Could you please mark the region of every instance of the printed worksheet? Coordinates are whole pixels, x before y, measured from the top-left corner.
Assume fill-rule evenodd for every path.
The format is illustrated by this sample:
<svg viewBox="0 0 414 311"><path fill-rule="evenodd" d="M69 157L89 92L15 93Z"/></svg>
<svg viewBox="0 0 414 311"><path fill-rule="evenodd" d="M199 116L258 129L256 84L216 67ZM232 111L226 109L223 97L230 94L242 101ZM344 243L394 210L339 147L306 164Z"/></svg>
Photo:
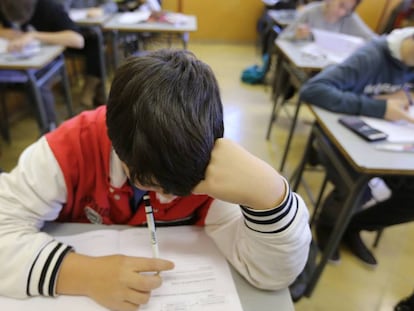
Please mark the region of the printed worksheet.
<svg viewBox="0 0 414 311"><path fill-rule="evenodd" d="M204 232L203 228L186 226L184 227L158 228L157 232L159 244L160 257L171 260L175 262L175 270L162 272L163 282L162 287L152 292L150 302L146 305L141 305L140 310L151 311L243 311L227 261ZM56 237L60 241L74 246L77 252L89 255L100 256L121 253L127 255L145 257L151 257L152 253L149 233L146 228L134 228L120 231L114 230L100 230L69 236ZM57 298L50 298L38 297L25 300L18 300L0 297L0 305L2 310L14 311L21 310L63 311L67 310L86 311L104 311L105 309L86 297L61 296Z"/></svg>

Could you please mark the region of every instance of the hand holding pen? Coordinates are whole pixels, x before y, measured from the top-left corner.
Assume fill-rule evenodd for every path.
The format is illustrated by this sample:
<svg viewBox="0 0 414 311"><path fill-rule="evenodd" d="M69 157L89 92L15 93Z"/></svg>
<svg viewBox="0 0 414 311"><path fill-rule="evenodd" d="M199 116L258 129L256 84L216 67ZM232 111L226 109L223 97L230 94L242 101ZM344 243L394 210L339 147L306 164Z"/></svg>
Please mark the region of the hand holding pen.
<svg viewBox="0 0 414 311"><path fill-rule="evenodd" d="M414 105L414 103L413 98L411 94L410 89L409 90L408 86L404 85L403 88L402 88L408 101L409 108L410 107Z"/></svg>

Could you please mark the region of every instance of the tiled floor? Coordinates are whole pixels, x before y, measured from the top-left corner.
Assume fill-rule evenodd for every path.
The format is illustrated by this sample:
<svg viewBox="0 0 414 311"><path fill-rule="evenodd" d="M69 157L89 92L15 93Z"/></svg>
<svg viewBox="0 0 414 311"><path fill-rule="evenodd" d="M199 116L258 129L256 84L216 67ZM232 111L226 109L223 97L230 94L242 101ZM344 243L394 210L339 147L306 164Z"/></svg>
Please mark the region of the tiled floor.
<svg viewBox="0 0 414 311"><path fill-rule="evenodd" d="M379 263L377 269L371 269L363 265L345 250L341 250L342 259L340 264L335 266L328 265L312 297L303 299L294 305L298 311L390 311L399 299L411 293L414 287L414 271L413 267L414 253L414 225L410 224L386 229L379 245L374 251ZM277 167L284 147L289 120L284 112L274 127L270 141L264 140L271 108L270 89L260 85L253 86L240 83L240 74L245 67L260 62L260 58L253 46L241 45L204 45L190 42L189 48L200 58L212 66L220 83L225 111L225 135L239 142L253 153ZM12 169L17 160L17 156L24 147L36 139L38 135L35 122L29 117L14 124L11 129L12 145L7 145L2 141L3 153L0 164L6 170ZM299 122L286 168L286 176L288 177L301 157L309 129L308 122ZM316 190L321 178L320 173L309 173L305 176L311 186ZM301 120L308 120L312 117L303 108ZM374 234L364 234L365 240L372 244ZM58 104L59 110L64 111L63 105ZM298 191L308 200L302 189ZM76 88L75 90L75 107L76 105ZM256 310L260 311L260 305Z"/></svg>

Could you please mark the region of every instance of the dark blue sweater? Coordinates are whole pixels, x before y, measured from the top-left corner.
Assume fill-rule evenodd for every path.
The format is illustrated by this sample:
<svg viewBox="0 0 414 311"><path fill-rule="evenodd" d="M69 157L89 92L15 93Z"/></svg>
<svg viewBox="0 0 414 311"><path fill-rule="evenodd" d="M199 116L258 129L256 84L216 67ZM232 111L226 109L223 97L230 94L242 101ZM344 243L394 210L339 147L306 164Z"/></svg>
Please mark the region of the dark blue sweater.
<svg viewBox="0 0 414 311"><path fill-rule="evenodd" d="M335 65L328 67L305 83L300 91L301 98L306 102L335 112L345 113L355 115L362 115L380 118L384 117L386 106L386 101L372 98L376 95L391 93L398 91L405 85L411 88L414 84L414 68L407 66L397 59L392 56L388 47L385 36L372 40L359 49L341 64Z"/></svg>

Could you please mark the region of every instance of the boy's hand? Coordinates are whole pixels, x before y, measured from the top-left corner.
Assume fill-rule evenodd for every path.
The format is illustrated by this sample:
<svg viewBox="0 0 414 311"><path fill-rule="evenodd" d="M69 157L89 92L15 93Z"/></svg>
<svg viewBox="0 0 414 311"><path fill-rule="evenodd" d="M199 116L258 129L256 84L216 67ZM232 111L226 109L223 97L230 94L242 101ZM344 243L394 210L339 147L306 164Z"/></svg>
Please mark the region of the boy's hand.
<svg viewBox="0 0 414 311"><path fill-rule="evenodd" d="M100 17L104 15L104 12L102 8L98 7L94 7L87 10L87 17L90 18L96 18Z"/></svg>
<svg viewBox="0 0 414 311"><path fill-rule="evenodd" d="M408 111L409 108L408 99L406 98L399 99L393 98L387 100L386 109L384 117L384 119L392 121L396 121L403 120L413 123L414 123L414 117L411 116Z"/></svg>
<svg viewBox="0 0 414 311"><path fill-rule="evenodd" d="M271 209L278 205L283 199L286 191L283 179L269 164L254 156L237 144L228 139L223 138L217 140L212 151L210 162L206 170L205 179L196 186L193 191L194 193L205 194L221 200L247 206L254 209Z"/></svg>
<svg viewBox="0 0 414 311"><path fill-rule="evenodd" d="M300 40L305 40L310 38L311 34L311 30L309 26L305 24L299 24L295 30L295 39Z"/></svg>
<svg viewBox="0 0 414 311"><path fill-rule="evenodd" d="M172 262L166 260L149 258L140 258L116 255L101 257L89 257L74 253L67 255L63 263L57 282L57 294L80 295L88 296L101 305L111 310L137 310L141 304L146 304L150 297L151 291L161 286L162 279L158 272L173 269L174 265Z"/></svg>
<svg viewBox="0 0 414 311"><path fill-rule="evenodd" d="M10 40L7 47L7 51L10 52L18 52L22 51L22 49L34 41L35 39L32 32L26 32L28 33L23 33L19 36L16 38Z"/></svg>

